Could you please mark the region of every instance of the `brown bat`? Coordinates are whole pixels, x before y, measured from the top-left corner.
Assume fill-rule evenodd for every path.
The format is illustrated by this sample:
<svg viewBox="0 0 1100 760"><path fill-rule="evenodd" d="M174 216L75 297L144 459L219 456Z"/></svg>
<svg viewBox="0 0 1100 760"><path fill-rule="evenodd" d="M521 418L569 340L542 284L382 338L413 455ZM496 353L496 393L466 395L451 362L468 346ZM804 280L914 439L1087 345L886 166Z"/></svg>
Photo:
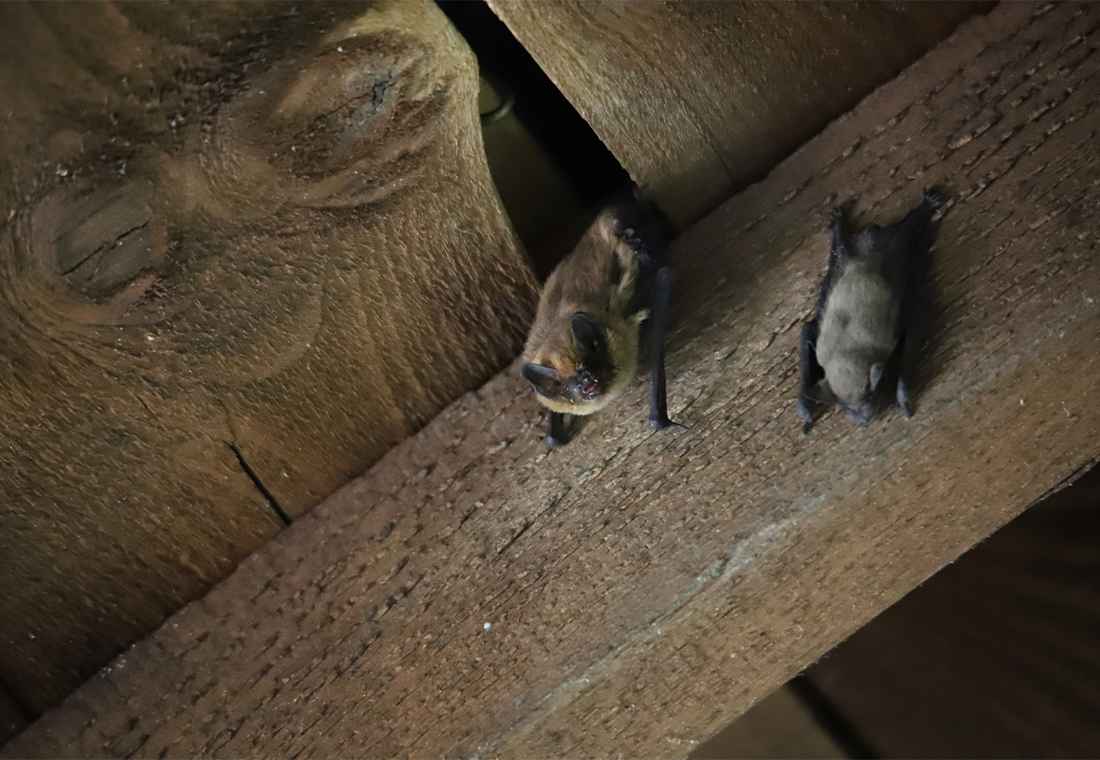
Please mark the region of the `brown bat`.
<svg viewBox="0 0 1100 760"><path fill-rule="evenodd" d="M570 440L565 428L565 415L590 415L602 409L620 395L634 377L640 362L642 327L647 328L651 426L658 430L673 425L667 415L663 337L673 275L665 260L672 225L653 203L637 197L634 202L602 211L576 247L551 274L543 290L536 317L523 354L522 376L530 382L540 402L550 410L547 439L551 446L562 446Z"/></svg>
<svg viewBox="0 0 1100 760"><path fill-rule="evenodd" d="M931 323L932 299L929 281L930 251L933 235L933 214L944 205L940 196L926 190L920 204L903 219L885 228L873 225L854 235L848 227L842 209L836 209L829 218L833 236L829 264L813 319L804 326L800 338L801 370L798 410L805 422L803 433L809 433L820 405L836 404L857 424L866 424L876 411L875 397L880 388L893 387L895 399L907 416L911 415L910 383L917 356Z"/></svg>

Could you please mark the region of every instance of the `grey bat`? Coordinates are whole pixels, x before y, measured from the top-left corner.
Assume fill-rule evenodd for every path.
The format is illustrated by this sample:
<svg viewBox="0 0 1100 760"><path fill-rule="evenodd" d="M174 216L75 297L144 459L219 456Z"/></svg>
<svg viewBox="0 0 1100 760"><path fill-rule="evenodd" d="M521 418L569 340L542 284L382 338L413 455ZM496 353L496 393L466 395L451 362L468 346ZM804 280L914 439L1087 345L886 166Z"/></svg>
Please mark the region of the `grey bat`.
<svg viewBox="0 0 1100 760"><path fill-rule="evenodd" d="M937 193L926 190L920 203L901 220L883 229L875 224L853 235L840 207L831 214L832 244L828 267L813 318L803 326L800 341L801 372L797 411L804 420L803 434L809 432L822 405L838 404L852 422L865 425L876 412L876 398L892 385L895 399L907 416L911 416L911 381L920 349L927 338L932 319L932 294L929 280L934 213L945 204Z"/></svg>
<svg viewBox="0 0 1100 760"><path fill-rule="evenodd" d="M659 429L673 425L667 414L664 362L664 330L673 277L667 262L667 249L672 230L666 217L639 193L633 202L602 211L572 252L554 269L542 292L538 310L525 347L521 375L530 382L540 402L550 410L547 440L552 447L568 443L565 415L590 415L604 408L625 390L639 366L643 324L647 329L651 427Z"/></svg>

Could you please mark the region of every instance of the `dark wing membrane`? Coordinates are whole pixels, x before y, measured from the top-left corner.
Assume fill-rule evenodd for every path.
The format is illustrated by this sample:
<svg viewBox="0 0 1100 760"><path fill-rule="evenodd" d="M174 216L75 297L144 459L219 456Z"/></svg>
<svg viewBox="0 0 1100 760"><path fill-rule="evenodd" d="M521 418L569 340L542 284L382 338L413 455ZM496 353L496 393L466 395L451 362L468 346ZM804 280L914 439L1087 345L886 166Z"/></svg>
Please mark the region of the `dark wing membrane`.
<svg viewBox="0 0 1100 760"><path fill-rule="evenodd" d="M906 343L919 345L927 334L933 316L932 291L930 283L931 273L931 246L934 234L932 218L936 210L942 206L941 198L933 193L926 192L920 204L898 222L885 228L874 228L874 243L882 255L885 273L901 297L899 326L899 338L905 332Z"/></svg>
<svg viewBox="0 0 1100 760"><path fill-rule="evenodd" d="M631 250L638 267L637 279L630 307L632 313L644 308L650 311L647 326L650 404L650 425L655 429L662 429L675 424L668 418L664 361L664 333L673 278L673 271L667 264L667 249L673 235L673 227L665 214L643 192L637 191L633 202L618 209L614 219L615 233Z"/></svg>
<svg viewBox="0 0 1100 760"><path fill-rule="evenodd" d="M900 221L883 229L875 228L875 243L883 257L884 272L900 295L899 316L897 328L898 344L889 364L890 377L896 378L896 400L908 416L912 413L910 399L911 385L916 374L920 350L931 334L935 316L934 293L931 282L931 247L935 232L933 218L936 211L943 206L943 200L933 192L926 191L921 202Z"/></svg>
<svg viewBox="0 0 1100 760"><path fill-rule="evenodd" d="M652 308L657 291L657 273L668 264L667 257L668 246L673 236L673 228L667 217L653 201L638 193L636 199L616 209L614 221L616 236L630 248L639 269L631 309L635 311L644 308Z"/></svg>
<svg viewBox="0 0 1100 760"><path fill-rule="evenodd" d="M816 315L813 320L804 324L800 336L800 381L797 410L805 422L803 433L808 433L813 424L816 414L821 402L814 394L814 390L824 377L825 373L816 358L816 343L818 332L818 319Z"/></svg>

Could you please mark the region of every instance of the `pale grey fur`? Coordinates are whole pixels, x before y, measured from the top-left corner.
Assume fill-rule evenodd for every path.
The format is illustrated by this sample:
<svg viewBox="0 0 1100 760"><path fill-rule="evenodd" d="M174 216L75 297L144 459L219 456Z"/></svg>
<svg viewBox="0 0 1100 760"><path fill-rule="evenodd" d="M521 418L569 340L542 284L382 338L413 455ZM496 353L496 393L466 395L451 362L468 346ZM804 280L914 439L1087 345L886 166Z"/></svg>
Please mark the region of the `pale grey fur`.
<svg viewBox="0 0 1100 760"><path fill-rule="evenodd" d="M886 363L896 345L900 299L882 272L881 256L873 254L866 259L850 259L844 263L842 273L828 297L823 313L816 348L818 361L824 370L829 389L841 405L854 410L869 399L871 388L872 366Z"/></svg>

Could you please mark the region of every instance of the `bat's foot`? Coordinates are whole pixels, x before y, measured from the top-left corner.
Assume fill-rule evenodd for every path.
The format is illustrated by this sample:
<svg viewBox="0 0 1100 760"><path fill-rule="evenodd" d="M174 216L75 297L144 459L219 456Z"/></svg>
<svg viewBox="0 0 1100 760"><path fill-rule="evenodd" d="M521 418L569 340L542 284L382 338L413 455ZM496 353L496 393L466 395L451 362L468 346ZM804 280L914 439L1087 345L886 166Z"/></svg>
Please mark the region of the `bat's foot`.
<svg viewBox="0 0 1100 760"><path fill-rule="evenodd" d="M907 419L912 417L912 411L909 390L905 381L899 378L897 385L896 396L897 402L903 411Z"/></svg>
<svg viewBox="0 0 1100 760"><path fill-rule="evenodd" d="M555 412L550 412L546 435L546 440L548 445L554 448L559 448L566 445L570 439L565 424L565 419L563 414Z"/></svg>
<svg viewBox="0 0 1100 760"><path fill-rule="evenodd" d="M813 412L805 402L800 398L797 405L797 411L799 415L808 425L812 425L814 420Z"/></svg>
<svg viewBox="0 0 1100 760"><path fill-rule="evenodd" d="M683 428L684 426L677 422L671 420L666 416L661 417L651 417L649 421L650 426L655 430L662 430L672 426Z"/></svg>
<svg viewBox="0 0 1100 760"><path fill-rule="evenodd" d="M935 188L924 189L922 198L922 202L930 207L934 211L940 209L945 205L945 201L940 193L937 192Z"/></svg>
<svg viewBox="0 0 1100 760"><path fill-rule="evenodd" d="M844 222L844 213L841 207L836 207L830 214L828 218L828 226L830 230L836 231L842 227Z"/></svg>
<svg viewBox="0 0 1100 760"><path fill-rule="evenodd" d="M808 397L806 393L800 392L796 408L799 416L804 420L804 425L802 431L803 436L808 434L815 422L816 417L815 412L818 408L818 404Z"/></svg>

